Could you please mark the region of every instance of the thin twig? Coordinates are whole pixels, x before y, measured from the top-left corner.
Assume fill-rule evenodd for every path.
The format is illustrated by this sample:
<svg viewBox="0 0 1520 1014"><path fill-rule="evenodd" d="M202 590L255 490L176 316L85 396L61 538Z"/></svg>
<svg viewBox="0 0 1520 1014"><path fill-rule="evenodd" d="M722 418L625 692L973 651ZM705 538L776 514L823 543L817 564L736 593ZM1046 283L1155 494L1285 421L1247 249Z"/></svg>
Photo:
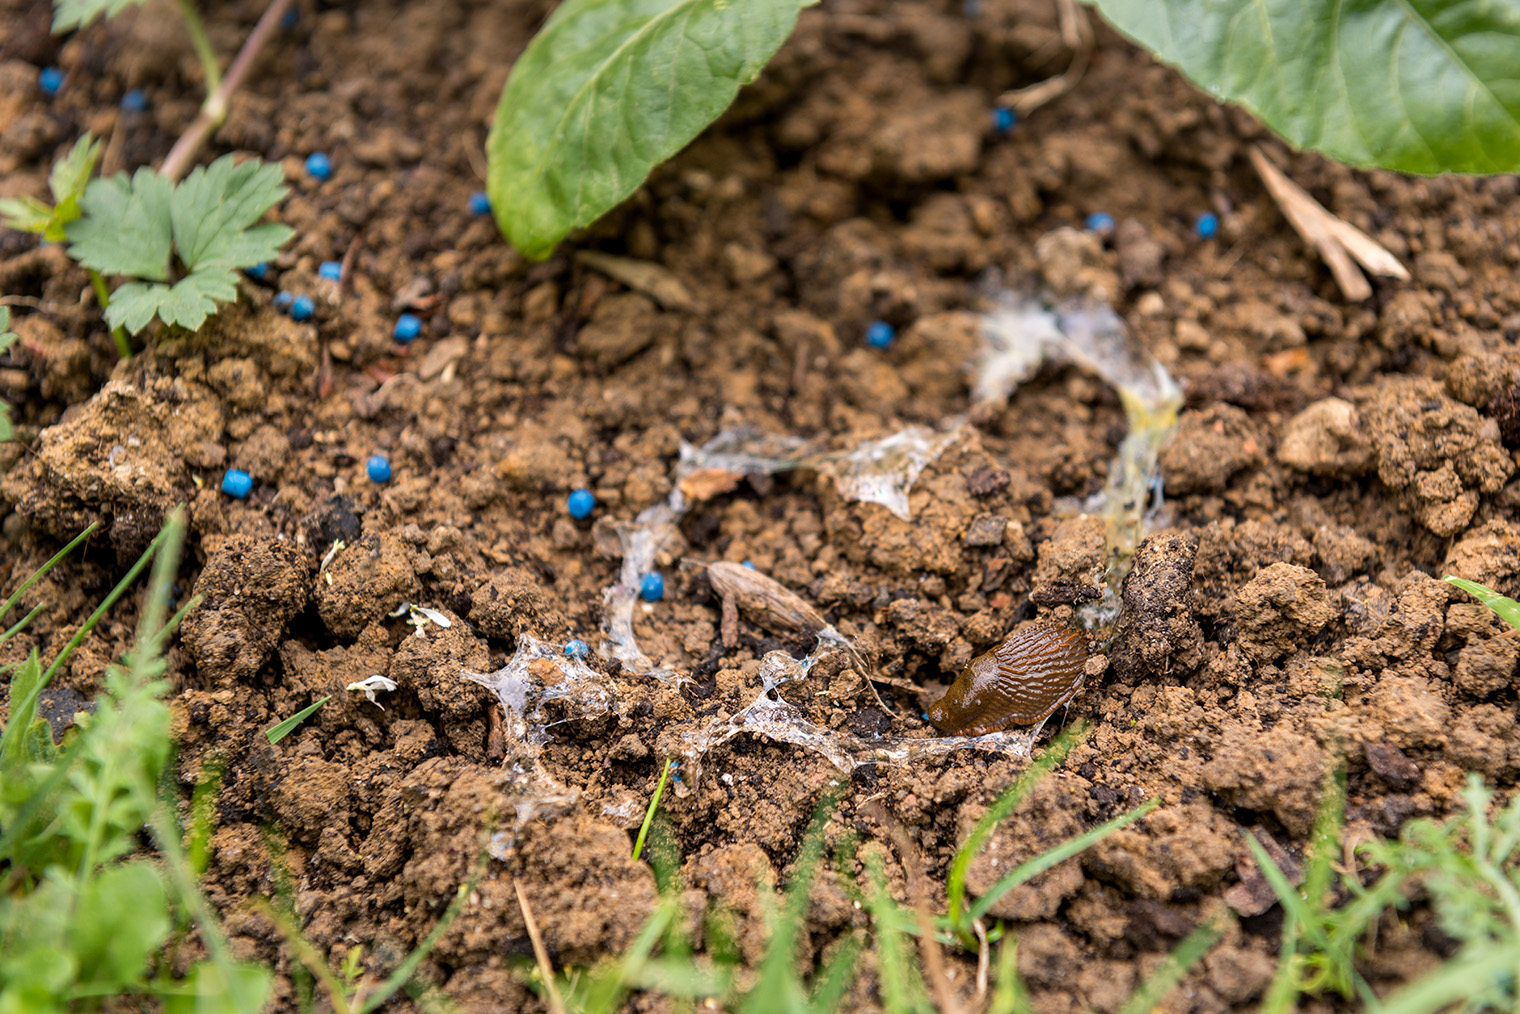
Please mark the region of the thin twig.
<svg viewBox="0 0 1520 1014"><path fill-rule="evenodd" d="M277 29L292 0L272 0L221 81L209 95L195 119L176 143L161 167L160 174L171 180L178 180L188 171L204 143L226 119L230 100L247 75L269 38Z"/></svg>
<svg viewBox="0 0 1520 1014"><path fill-rule="evenodd" d="M1273 164L1257 144L1249 149L1250 160L1266 188L1292 226L1304 240L1314 246L1327 265L1346 299L1362 302L1371 296L1373 288L1357 266L1358 262L1369 273L1407 280L1411 276L1397 258L1365 233L1335 216Z"/></svg>
<svg viewBox="0 0 1520 1014"><path fill-rule="evenodd" d="M555 981L553 969L530 906L519 882L514 878L513 884L539 969L545 984L548 1004L551 1014L566 1014L566 1010Z"/></svg>
<svg viewBox="0 0 1520 1014"><path fill-rule="evenodd" d="M1085 11L1073 0L1057 0L1061 39L1073 53L1066 71L1027 87L1008 91L1001 95L998 102L1014 109L1021 118L1073 89L1085 75L1094 45L1095 35Z"/></svg>

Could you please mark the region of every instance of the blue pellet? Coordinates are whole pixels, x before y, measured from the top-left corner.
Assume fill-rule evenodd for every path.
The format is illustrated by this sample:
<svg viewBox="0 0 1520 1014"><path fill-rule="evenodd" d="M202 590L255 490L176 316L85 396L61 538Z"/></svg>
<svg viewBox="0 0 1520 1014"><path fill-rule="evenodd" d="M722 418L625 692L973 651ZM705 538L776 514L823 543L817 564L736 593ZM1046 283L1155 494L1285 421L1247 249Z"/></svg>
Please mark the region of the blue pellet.
<svg viewBox="0 0 1520 1014"><path fill-rule="evenodd" d="M56 96L64 85L66 74L58 67L46 67L39 72L38 79L39 88L47 95Z"/></svg>
<svg viewBox="0 0 1520 1014"><path fill-rule="evenodd" d="M881 349L886 349L890 347L895 337L895 330L893 326L883 321L875 321L868 328L866 334L867 344L874 348Z"/></svg>
<svg viewBox="0 0 1520 1014"><path fill-rule="evenodd" d="M141 89L133 88L124 93L120 101L120 107L122 111L132 113L140 113L146 111L148 107L148 100L145 92Z"/></svg>
<svg viewBox="0 0 1520 1014"><path fill-rule="evenodd" d="M1217 215L1211 212L1206 212L1199 215L1195 221L1194 230L1198 238L1204 240L1212 239L1217 235L1219 228L1219 220Z"/></svg>
<svg viewBox="0 0 1520 1014"><path fill-rule="evenodd" d="M264 262L263 262L244 268L244 274L252 280L262 282L266 280L269 272L269 265Z"/></svg>
<svg viewBox="0 0 1520 1014"><path fill-rule="evenodd" d="M305 162L305 168L308 174L320 181L324 181L330 178L332 174L332 165L329 156L321 152L314 152L308 156Z"/></svg>
<svg viewBox="0 0 1520 1014"><path fill-rule="evenodd" d="M369 478L373 483L382 484L388 482L392 475L391 465L387 457L376 453L368 458L366 464L366 471Z"/></svg>
<svg viewBox="0 0 1520 1014"><path fill-rule="evenodd" d="M221 485L222 492L234 498L241 500L247 498L251 491L253 483L251 476L247 472L236 469L228 469L224 474Z"/></svg>
<svg viewBox="0 0 1520 1014"><path fill-rule="evenodd" d="M479 216L485 216L491 214L492 209L489 197L484 191L479 191L472 194L469 199L469 210L472 215Z"/></svg>
<svg viewBox="0 0 1520 1014"><path fill-rule="evenodd" d="M283 313L291 311L295 300L294 294L287 290L282 290L275 297L273 302L276 310Z"/></svg>
<svg viewBox="0 0 1520 1014"><path fill-rule="evenodd" d="M409 343L419 336L421 329L421 319L412 313L403 313L398 318L393 329L393 336L396 341L403 343Z"/></svg>
<svg viewBox="0 0 1520 1014"><path fill-rule="evenodd" d="M665 591L663 578L658 572L652 572L645 575L641 582L639 594L647 602L656 602L662 599Z"/></svg>
<svg viewBox="0 0 1520 1014"><path fill-rule="evenodd" d="M583 659L589 656L590 650L588 645L583 641L579 639L573 639L564 645L564 653L571 658L579 659Z"/></svg>
<svg viewBox="0 0 1520 1014"><path fill-rule="evenodd" d="M1018 123L1018 115L1014 109L1004 106L994 107L992 115L994 128L1001 134L1008 134Z"/></svg>
<svg viewBox="0 0 1520 1014"><path fill-rule="evenodd" d="M290 306L290 314L293 320L300 322L308 321L314 316L316 307L313 299L308 295L303 294L295 296Z"/></svg>
<svg viewBox="0 0 1520 1014"><path fill-rule="evenodd" d="M742 566L748 569L755 570L756 568L755 564L750 560L747 559L742 562Z"/></svg>
<svg viewBox="0 0 1520 1014"><path fill-rule="evenodd" d="M299 12L296 8L292 7L285 12L281 19L281 26L286 30L293 29L299 22Z"/></svg>
<svg viewBox="0 0 1520 1014"><path fill-rule="evenodd" d="M321 262L318 273L320 278L333 281L340 281L342 277L342 262L334 261Z"/></svg>
<svg viewBox="0 0 1520 1014"><path fill-rule="evenodd" d="M1106 212L1094 212L1086 218L1086 227L1088 231L1102 235L1110 234L1115 230L1116 224L1114 218Z"/></svg>
<svg viewBox="0 0 1520 1014"><path fill-rule="evenodd" d="M596 499L593 493L588 489L580 488L569 494L566 503L567 512L576 520L583 520L590 516L596 507Z"/></svg>

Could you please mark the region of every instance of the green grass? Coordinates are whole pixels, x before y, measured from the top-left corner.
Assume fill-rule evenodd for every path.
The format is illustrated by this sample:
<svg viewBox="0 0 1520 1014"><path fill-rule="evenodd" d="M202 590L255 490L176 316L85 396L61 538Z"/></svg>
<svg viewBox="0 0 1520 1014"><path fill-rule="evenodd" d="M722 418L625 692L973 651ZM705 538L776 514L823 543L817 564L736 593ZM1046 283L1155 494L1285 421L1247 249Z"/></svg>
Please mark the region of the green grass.
<svg viewBox="0 0 1520 1014"><path fill-rule="evenodd" d="M170 760L169 711L164 702L164 647L185 610L169 618L167 604L184 537L183 510L177 510L146 552L45 670L36 649L10 671L11 714L0 738L0 976L0 1010L38 1012L92 1009L109 997L138 997L171 1012L194 1010L206 1014L253 1014L263 1007L273 979L268 970L236 960L197 883L173 807L162 805L157 790ZM121 664L110 667L93 713L81 716L60 748L37 712L38 697L72 652L151 562L152 570L143 600L136 640ZM207 954L177 975L160 956L193 926ZM2 623L22 596L90 532L86 531L0 605ZM140 855L141 831L146 827L159 851L158 862ZM34 610L0 639L14 637L38 611Z"/></svg>

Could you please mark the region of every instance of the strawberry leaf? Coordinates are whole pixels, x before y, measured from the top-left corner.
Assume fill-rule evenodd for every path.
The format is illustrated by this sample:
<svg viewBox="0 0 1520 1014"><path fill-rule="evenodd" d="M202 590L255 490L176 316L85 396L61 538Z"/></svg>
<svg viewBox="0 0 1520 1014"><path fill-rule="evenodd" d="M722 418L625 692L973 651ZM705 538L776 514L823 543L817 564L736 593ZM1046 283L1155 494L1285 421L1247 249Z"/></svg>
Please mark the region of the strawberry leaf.
<svg viewBox="0 0 1520 1014"><path fill-rule="evenodd" d="M82 27L101 16L113 17L129 7L142 4L146 0L56 0L52 32L58 33Z"/></svg>
<svg viewBox="0 0 1520 1014"><path fill-rule="evenodd" d="M70 256L84 266L105 274L122 275L157 281L167 281L172 240L170 214L172 184L148 168L140 168L130 180L125 173L93 181L86 189L80 203L84 216L66 226L67 237L71 241Z"/></svg>

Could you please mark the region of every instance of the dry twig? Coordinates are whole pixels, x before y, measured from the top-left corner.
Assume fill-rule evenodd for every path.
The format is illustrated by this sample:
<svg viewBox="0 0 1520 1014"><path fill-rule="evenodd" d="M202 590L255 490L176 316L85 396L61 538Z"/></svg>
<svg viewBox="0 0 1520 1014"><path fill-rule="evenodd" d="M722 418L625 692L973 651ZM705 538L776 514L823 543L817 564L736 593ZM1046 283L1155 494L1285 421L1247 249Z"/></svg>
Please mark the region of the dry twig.
<svg viewBox="0 0 1520 1014"><path fill-rule="evenodd" d="M547 1003L552 1014L566 1014L566 1009L557 987L552 966L530 906L519 882L514 879L513 884L539 969L545 985Z"/></svg>
<svg viewBox="0 0 1520 1014"><path fill-rule="evenodd" d="M1305 241L1314 246L1329 268L1343 294L1349 301L1364 301L1372 295L1371 285L1356 264L1370 274L1409 280L1409 273L1395 256L1365 233L1332 214L1289 178L1269 160L1259 146L1253 144L1249 154L1253 165L1267 189L1293 227Z"/></svg>

